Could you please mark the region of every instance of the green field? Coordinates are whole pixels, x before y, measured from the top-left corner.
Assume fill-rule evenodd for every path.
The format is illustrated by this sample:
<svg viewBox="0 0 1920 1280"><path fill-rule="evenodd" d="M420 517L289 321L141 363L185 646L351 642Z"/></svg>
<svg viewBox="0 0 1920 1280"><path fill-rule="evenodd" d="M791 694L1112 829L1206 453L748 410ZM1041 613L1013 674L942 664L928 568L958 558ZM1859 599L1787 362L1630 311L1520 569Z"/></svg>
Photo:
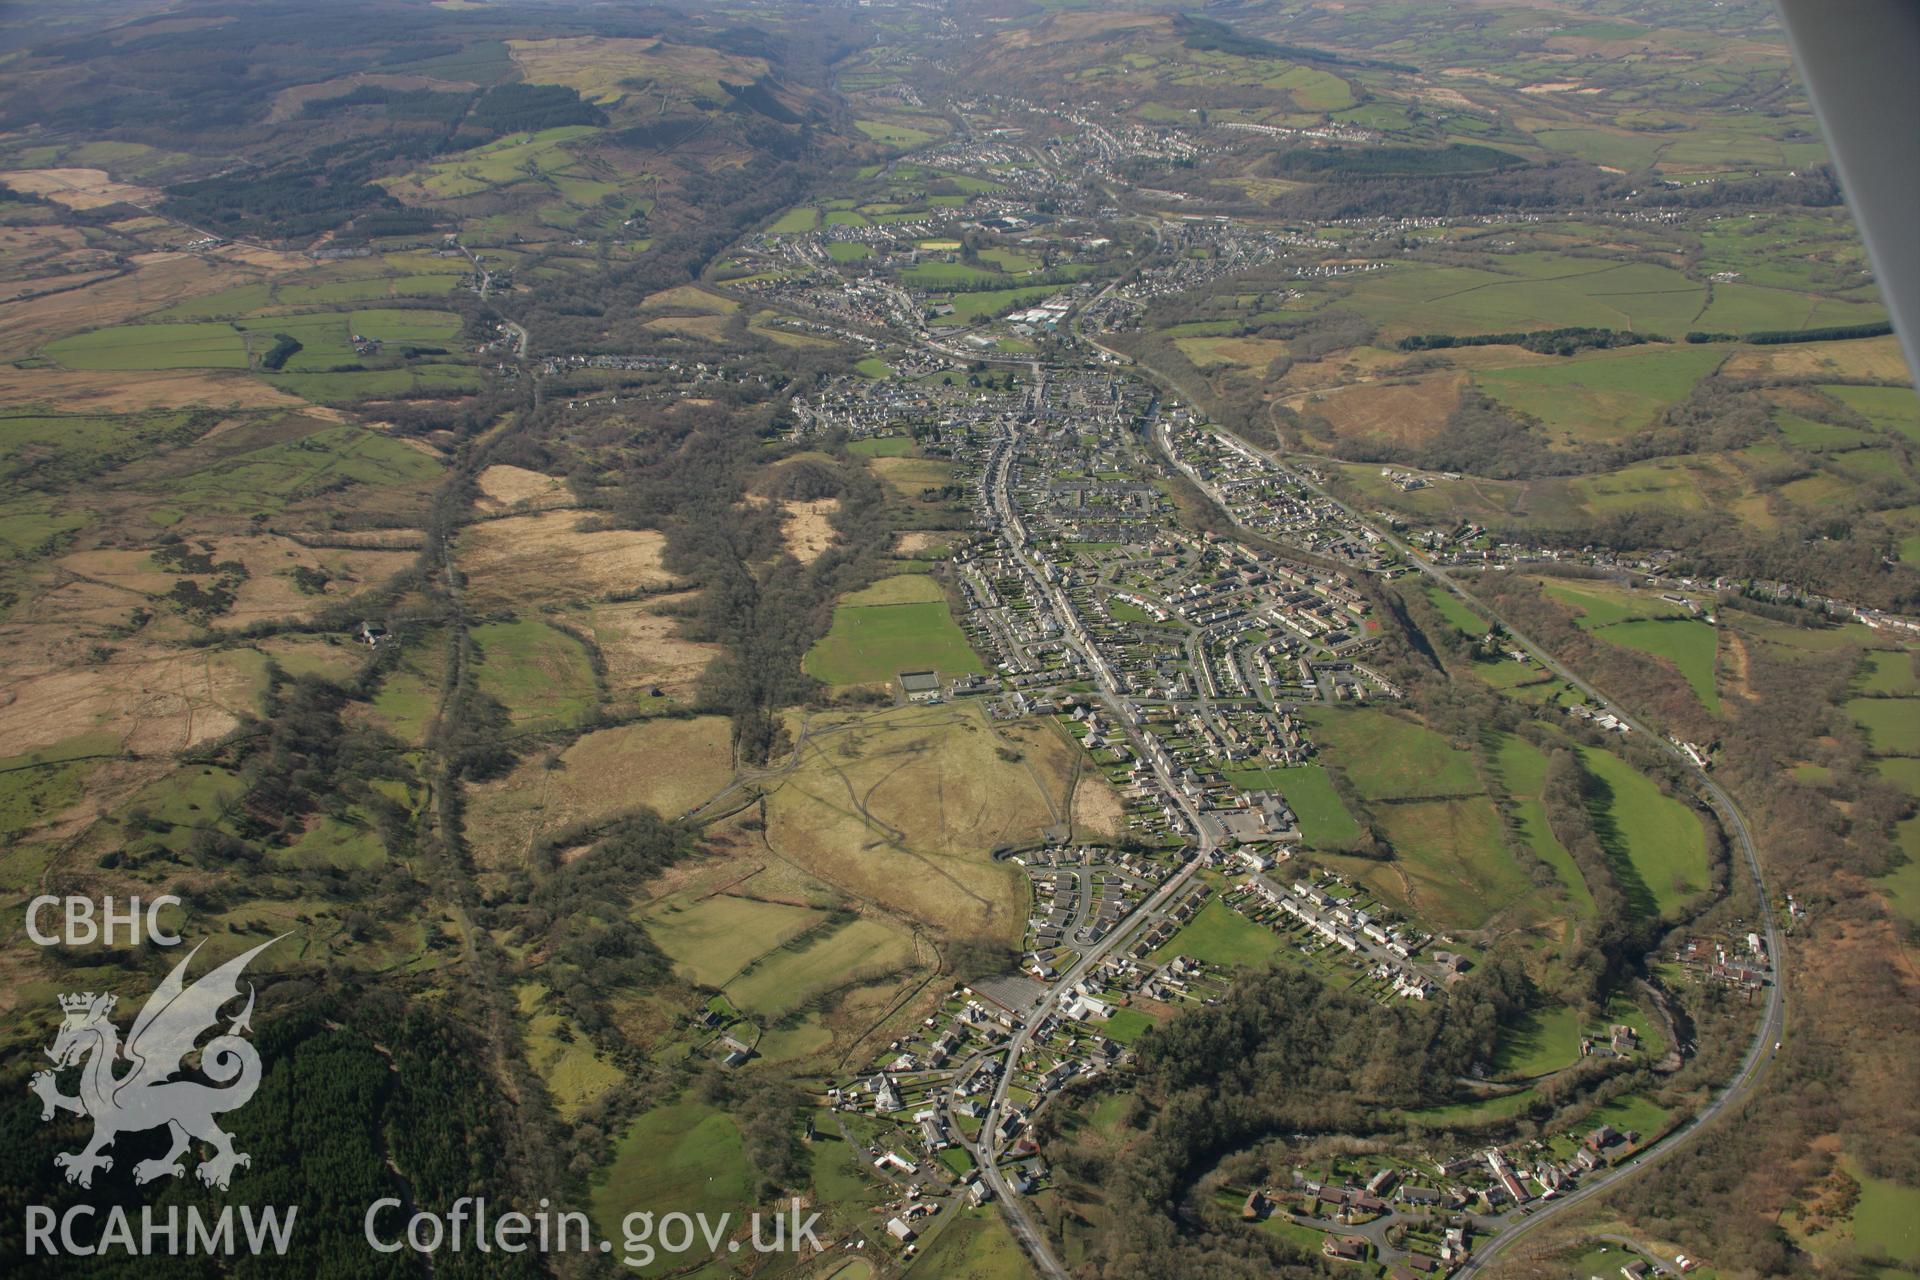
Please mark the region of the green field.
<svg viewBox="0 0 1920 1280"><path fill-rule="evenodd" d="M957 1208L944 1215L947 1220L933 1231L914 1264L912 1275L942 1280L1027 1280L1036 1275L998 1210L992 1204L978 1208Z"/></svg>
<svg viewBox="0 0 1920 1280"><path fill-rule="evenodd" d="M899 273L903 281L926 289L938 289L1002 279L1001 273L963 263L922 262Z"/></svg>
<svg viewBox="0 0 1920 1280"><path fill-rule="evenodd" d="M1286 945L1278 933L1248 919L1215 897L1210 900L1151 956L1156 965L1181 955L1221 966L1262 968Z"/></svg>
<svg viewBox="0 0 1920 1280"><path fill-rule="evenodd" d="M1676 666L1707 710L1717 716L1721 706L1715 683L1715 664L1718 646L1718 632L1709 624L1688 620L1649 619L1624 622L1597 629L1595 634L1607 642L1665 659Z"/></svg>
<svg viewBox="0 0 1920 1280"><path fill-rule="evenodd" d="M1365 800L1471 795L1482 791L1470 752L1451 746L1443 736L1407 718L1383 711L1335 709L1309 712L1314 737L1328 753L1327 763L1339 768Z"/></svg>
<svg viewBox="0 0 1920 1280"><path fill-rule="evenodd" d="M1920 924L1920 817L1904 819L1896 825L1897 841L1905 859L1887 874L1876 880L1893 911L1916 924Z"/></svg>
<svg viewBox="0 0 1920 1280"><path fill-rule="evenodd" d="M1774 421L1782 436L1788 443L1804 449L1821 450L1851 449L1874 443L1879 437L1855 428L1811 419L1798 414L1775 412Z"/></svg>
<svg viewBox="0 0 1920 1280"><path fill-rule="evenodd" d="M316 373L261 374L273 385L306 399L329 405L351 405L364 400L441 393L458 390L478 390L483 381L480 371L470 365L413 364L400 368Z"/></svg>
<svg viewBox="0 0 1920 1280"><path fill-rule="evenodd" d="M1526 1110L1536 1100L1536 1090L1530 1087L1516 1092L1484 1099L1405 1111L1399 1115L1407 1121L1422 1127L1453 1129L1458 1127L1480 1125L1511 1118Z"/></svg>
<svg viewBox="0 0 1920 1280"><path fill-rule="evenodd" d="M545 988L532 982L515 988L519 1010L527 1019L524 1037L528 1061L540 1074L562 1115L571 1118L582 1106L598 1097L624 1078L624 1072L597 1056L592 1043L565 1014L543 1007Z"/></svg>
<svg viewBox="0 0 1920 1280"><path fill-rule="evenodd" d="M814 230L818 224L819 216L818 211L811 207L798 207L788 210L768 228L769 232L776 234L803 234Z"/></svg>
<svg viewBox="0 0 1920 1280"><path fill-rule="evenodd" d="M817 1196L826 1203L845 1206L859 1206L871 1204L879 1199L879 1191L870 1166L861 1151L840 1138L828 1113L822 1112L815 1115L817 1136L809 1148L812 1187Z"/></svg>
<svg viewBox="0 0 1920 1280"><path fill-rule="evenodd" d="M937 583L923 575L901 575L844 598L836 608L830 631L807 653L803 666L808 674L829 684L842 685L888 681L902 671L931 669L945 677L984 671L951 615Z"/></svg>
<svg viewBox="0 0 1920 1280"><path fill-rule="evenodd" d="M1520 905L1536 892L1531 880L1507 852L1498 812L1487 797L1480 795L1380 805L1375 816L1394 852L1394 861L1386 864L1348 859L1338 864L1390 900L1438 926L1470 929L1482 927L1497 913Z"/></svg>
<svg viewBox="0 0 1920 1280"><path fill-rule="evenodd" d="M1710 346L1659 347L1647 346L1600 351L1550 364L1484 371L1476 381L1487 393L1579 442L1612 439L1650 425L1664 406L1685 398L1695 382L1712 371L1725 352Z"/></svg>
<svg viewBox="0 0 1920 1280"><path fill-rule="evenodd" d="M157 370L181 368L245 369L275 346L278 334L288 334L303 345L285 364L287 373L323 371L356 359L348 339L350 332L380 338L397 348L406 343L450 344L458 338L461 322L453 313L427 310L376 309L356 311L269 316L226 323L121 324L50 342L45 353L67 367L94 370Z"/></svg>
<svg viewBox="0 0 1920 1280"><path fill-rule="evenodd" d="M1040 260L1028 254L1009 249L997 248L987 248L979 251L978 256L981 260L991 262L1006 272L1018 274L1034 270L1040 265Z"/></svg>
<svg viewBox="0 0 1920 1280"><path fill-rule="evenodd" d="M1615 1100L1596 1110L1589 1119L1588 1125L1610 1124L1619 1131L1637 1133L1642 1144L1662 1134L1668 1126L1670 1114L1666 1109L1638 1094L1632 1094Z"/></svg>
<svg viewBox="0 0 1920 1280"><path fill-rule="evenodd" d="M345 276L343 267L324 272L307 273L283 283L243 285L185 301L152 316L154 320L177 321L228 319L255 314L272 307L297 307L373 301L401 297L440 295L452 292L470 269L464 258L440 259L418 255L389 255L384 259L387 274Z"/></svg>
<svg viewBox="0 0 1920 1280"><path fill-rule="evenodd" d="M382 487L420 484L439 474L440 464L431 457L386 434L344 424L228 457L218 464L166 483L165 496L187 507L246 513L277 510L289 502L354 483Z"/></svg>
<svg viewBox="0 0 1920 1280"><path fill-rule="evenodd" d="M1490 624L1473 611L1450 592L1437 585L1430 584L1425 587L1425 595L1445 620L1467 635L1478 636L1486 634L1490 629Z"/></svg>
<svg viewBox="0 0 1920 1280"><path fill-rule="evenodd" d="M911 938L899 928L863 917L795 948L790 947L763 957L751 970L726 984L726 996L743 1011L776 1019L801 1007L819 995L858 982L874 982L912 964L916 952Z"/></svg>
<svg viewBox="0 0 1920 1280"><path fill-rule="evenodd" d="M879 121L862 119L855 121L856 126L867 138L883 145L903 148L916 146L933 140L934 134L911 127Z"/></svg>
<svg viewBox="0 0 1920 1280"><path fill-rule="evenodd" d="M284 850L275 851L275 861L297 866L360 869L376 866L385 861L385 847L372 820L356 806L350 806L344 819L330 814L324 815Z"/></svg>
<svg viewBox="0 0 1920 1280"><path fill-rule="evenodd" d="M1547 253L1501 254L1497 268L1416 265L1364 276L1345 304L1374 320L1391 336L1413 333L1483 334L1579 326L1634 330L1677 338L1690 328L1707 296L1706 287L1672 268L1646 263L1605 263Z"/></svg>
<svg viewBox="0 0 1920 1280"><path fill-rule="evenodd" d="M1920 1190L1867 1174L1863 1169L1848 1170L1860 1185L1860 1194L1852 1218L1852 1232L1856 1247L1861 1253L1892 1257L1909 1266L1920 1263Z"/></svg>
<svg viewBox="0 0 1920 1280"><path fill-rule="evenodd" d="M1644 914L1663 913L1680 905L1709 885L1705 832L1698 817L1686 805L1663 794L1656 784L1613 754L1595 748L1580 747L1581 762L1599 785L1589 813L1625 896L1636 911Z"/></svg>
<svg viewBox="0 0 1920 1280"><path fill-rule="evenodd" d="M1497 1076L1512 1079L1531 1079L1557 1071L1577 1061L1580 1055L1581 1021L1577 1012L1566 1006L1557 1005L1542 1009L1531 1010L1511 1026L1503 1027L1492 1066Z"/></svg>
<svg viewBox="0 0 1920 1280"><path fill-rule="evenodd" d="M369 338L378 338L389 344L418 343L448 343L458 339L462 325L461 317L451 312L420 309L379 308L356 310L346 314L351 330Z"/></svg>
<svg viewBox="0 0 1920 1280"><path fill-rule="evenodd" d="M170 442L182 442L195 434L187 415L180 413L153 413L123 416L10 412L0 416L0 479L22 487L49 488L91 475L97 458L108 454L120 461L130 461Z"/></svg>
<svg viewBox="0 0 1920 1280"><path fill-rule="evenodd" d="M649 937L694 983L717 988L726 985L755 955L781 945L824 918L821 913L807 907L721 894L690 902L670 898L649 912L645 922Z"/></svg>
<svg viewBox="0 0 1920 1280"><path fill-rule="evenodd" d="M591 1191L591 1215L602 1236L620 1241L622 1219L631 1212L676 1212L738 1215L752 1207L753 1174L743 1152L741 1136L732 1119L714 1107L686 1100L641 1114L619 1141L614 1158ZM658 1276L685 1264L686 1259L664 1255L640 1273Z"/></svg>
<svg viewBox="0 0 1920 1280"><path fill-rule="evenodd" d="M993 318L1019 307L1036 303L1060 292L1059 286L1040 285L1000 290L990 290L955 294L950 298L955 309L954 319L962 323L970 323Z"/></svg>
<svg viewBox="0 0 1920 1280"><path fill-rule="evenodd" d="M1578 624L1588 631L1638 619L1686 617L1686 611L1679 606L1638 593L1609 581L1595 580L1543 579L1541 584L1544 595L1576 611Z"/></svg>
<svg viewBox="0 0 1920 1280"><path fill-rule="evenodd" d="M1317 848L1343 848L1349 846L1361 836L1359 826L1340 799L1324 769L1312 763L1275 771L1275 781L1283 797L1298 819L1305 838Z"/></svg>
<svg viewBox="0 0 1920 1280"><path fill-rule="evenodd" d="M1512 804L1514 826L1536 855L1551 867L1566 888L1569 902L1580 916L1591 917L1596 907L1581 873L1568 852L1552 832L1541 797L1544 790L1548 765L1547 755L1526 740L1513 735L1502 735L1494 756L1494 767Z"/></svg>
<svg viewBox="0 0 1920 1280"><path fill-rule="evenodd" d="M1546 147L1579 155L1594 162L1631 171L1649 167L1664 144L1659 136L1638 135L1597 128L1535 129L1532 136Z"/></svg>
<svg viewBox="0 0 1920 1280"><path fill-rule="evenodd" d="M869 437L849 442L846 447L850 453L868 457L902 457L911 455L915 449L915 442L910 437L898 436L894 437Z"/></svg>
<svg viewBox="0 0 1920 1280"><path fill-rule="evenodd" d="M1591 515L1599 516L1649 509L1680 511L1698 511L1710 505L1701 487L1701 473L1685 462L1665 461L1630 466L1605 474L1581 477L1569 483L1569 491Z"/></svg>
<svg viewBox="0 0 1920 1280"><path fill-rule="evenodd" d="M1760 331L1881 322L1887 317L1883 307L1873 304L1827 299L1781 289L1739 282L1714 284L1712 302L1689 327L1710 332L1750 333Z"/></svg>
<svg viewBox="0 0 1920 1280"><path fill-rule="evenodd" d="M444 670L444 636L437 632L427 632L409 639L403 650L399 664L385 676L370 706L371 717L375 724L411 746L421 743L438 705Z"/></svg>
<svg viewBox="0 0 1920 1280"><path fill-rule="evenodd" d="M61 813L82 798L84 786L93 766L87 757L120 755L120 742L110 733L91 733L70 738L30 754L0 758L0 835L14 835Z"/></svg>
<svg viewBox="0 0 1920 1280"><path fill-rule="evenodd" d="M52 342L45 349L46 354L68 368L91 370L156 370L180 368L208 368L247 369L250 363L246 336L227 323L185 323L181 324L127 324L90 331ZM268 336L259 349L263 352L274 343Z"/></svg>
<svg viewBox="0 0 1920 1280"><path fill-rule="evenodd" d="M1916 443L1920 443L1920 397L1910 388L1894 387L1836 385L1824 387L1824 391L1880 427L1897 431Z"/></svg>
<svg viewBox="0 0 1920 1280"><path fill-rule="evenodd" d="M456 199L523 182L572 187L571 198L588 202L598 199L606 188L583 177L576 168L582 162L566 144L596 137L600 131L587 125L569 125L528 133L516 133L461 152L423 167L402 181L416 184L435 199Z"/></svg>
<svg viewBox="0 0 1920 1280"><path fill-rule="evenodd" d="M1871 749L1878 754L1908 756L1920 755L1920 699L1906 698L1853 698L1845 703L1846 711L1866 732Z"/></svg>
<svg viewBox="0 0 1920 1280"><path fill-rule="evenodd" d="M469 636L481 656L476 666L479 688L505 705L516 730L560 728L576 725L596 702L593 670L582 644L573 637L535 620L485 624L472 628Z"/></svg>
<svg viewBox="0 0 1920 1280"><path fill-rule="evenodd" d="M1131 1044L1154 1025L1153 1020L1138 1011L1127 1008L1115 1008L1104 1022L1096 1024L1106 1037L1122 1044Z"/></svg>

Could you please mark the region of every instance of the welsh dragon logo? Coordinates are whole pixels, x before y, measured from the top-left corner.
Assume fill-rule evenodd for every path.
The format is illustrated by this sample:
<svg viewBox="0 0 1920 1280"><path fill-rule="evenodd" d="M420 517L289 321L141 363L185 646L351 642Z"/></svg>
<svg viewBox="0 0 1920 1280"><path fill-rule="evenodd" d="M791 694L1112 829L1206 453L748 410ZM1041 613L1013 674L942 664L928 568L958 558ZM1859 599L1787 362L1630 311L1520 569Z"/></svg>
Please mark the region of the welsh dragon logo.
<svg viewBox="0 0 1920 1280"><path fill-rule="evenodd" d="M199 1070L213 1084L176 1079L203 1033L218 1024L221 1008L240 996L239 980L247 965L277 938L241 954L189 985L184 978L199 945L175 966L137 1015L123 1045L109 1016L118 1000L113 994L72 994L59 997L65 1018L48 1053L55 1070L36 1072L28 1086L43 1101L42 1121L52 1120L58 1110L92 1117L96 1127L84 1150L54 1156L69 1181L88 1188L95 1172L112 1169L112 1158L104 1153L119 1134L168 1127L172 1145L164 1157L140 1161L133 1170L137 1184L186 1172L181 1159L195 1138L211 1145L215 1154L199 1162L195 1172L202 1182L225 1191L236 1168L250 1165L250 1156L235 1150L232 1137L215 1124L214 1116L243 1107L255 1094L262 1074L258 1053L246 1039L255 997L250 983L245 1006L225 1030L200 1048ZM55 1073L80 1066L78 1096L60 1094ZM122 1060L132 1065L118 1075L115 1068Z"/></svg>

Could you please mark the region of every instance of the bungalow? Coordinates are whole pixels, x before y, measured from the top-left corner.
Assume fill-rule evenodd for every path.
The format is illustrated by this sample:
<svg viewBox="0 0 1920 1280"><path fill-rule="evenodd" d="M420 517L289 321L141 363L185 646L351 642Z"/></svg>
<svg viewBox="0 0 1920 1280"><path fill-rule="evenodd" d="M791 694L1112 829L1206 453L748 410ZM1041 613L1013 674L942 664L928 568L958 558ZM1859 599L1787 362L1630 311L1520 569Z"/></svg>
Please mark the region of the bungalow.
<svg viewBox="0 0 1920 1280"><path fill-rule="evenodd" d="M1356 1236L1337 1237L1330 1235L1323 1238L1322 1246L1323 1256L1345 1261L1364 1261L1367 1256L1368 1244L1364 1238Z"/></svg>

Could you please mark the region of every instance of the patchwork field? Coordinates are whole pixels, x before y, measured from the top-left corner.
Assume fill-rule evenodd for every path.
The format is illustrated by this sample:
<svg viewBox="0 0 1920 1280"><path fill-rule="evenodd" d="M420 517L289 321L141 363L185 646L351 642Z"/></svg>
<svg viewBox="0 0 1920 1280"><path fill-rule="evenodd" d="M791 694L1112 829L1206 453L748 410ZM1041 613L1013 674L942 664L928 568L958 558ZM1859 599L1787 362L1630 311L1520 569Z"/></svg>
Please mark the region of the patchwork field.
<svg viewBox="0 0 1920 1280"><path fill-rule="evenodd" d="M996 846L1032 843L1064 818L1074 750L1043 726L1026 726L1023 734L1003 741L971 707L901 707L861 717L846 728L809 736L799 748L796 768L768 787L766 841L774 853L848 894L955 936L1000 936L1016 942L1026 916L1027 888L1016 867L990 857Z"/></svg>
<svg viewBox="0 0 1920 1280"><path fill-rule="evenodd" d="M672 820L725 787L732 776L731 728L723 716L685 718L660 718L584 734L551 761L537 756L526 760L501 779L473 786L468 803L468 835L477 861L490 866L516 866L543 834L646 807Z"/></svg>
<svg viewBox="0 0 1920 1280"><path fill-rule="evenodd" d="M1438 436L1460 401L1460 395L1468 380L1463 373L1441 373L1415 379L1386 382L1366 382L1310 394L1287 396L1286 403L1300 411L1324 418L1336 437L1404 448L1419 448Z"/></svg>
<svg viewBox="0 0 1920 1280"><path fill-rule="evenodd" d="M721 650L718 645L686 640L677 635L680 622L670 611L691 602L691 593L672 593L635 600L600 603L585 607L586 625L604 659L609 694L616 702L626 700L649 704L656 688L663 697L684 702L691 700L701 676Z"/></svg>
<svg viewBox="0 0 1920 1280"><path fill-rule="evenodd" d="M460 535L458 561L467 578L467 599L472 607L528 609L544 603L558 604L668 586L673 582L660 563L666 539L658 531L584 528L594 517L572 509L486 520L466 527Z"/></svg>
<svg viewBox="0 0 1920 1280"><path fill-rule="evenodd" d="M475 502L480 510L490 513L516 509L525 510L570 505L570 495L565 480L512 465L496 464L483 469L474 479L481 495Z"/></svg>
<svg viewBox="0 0 1920 1280"><path fill-rule="evenodd" d="M597 1053L590 1039L564 1014L546 1006L543 987L527 983L516 990L521 1013L525 1016L524 1041L529 1064L539 1073L562 1116L569 1118L625 1078L624 1073Z"/></svg>

